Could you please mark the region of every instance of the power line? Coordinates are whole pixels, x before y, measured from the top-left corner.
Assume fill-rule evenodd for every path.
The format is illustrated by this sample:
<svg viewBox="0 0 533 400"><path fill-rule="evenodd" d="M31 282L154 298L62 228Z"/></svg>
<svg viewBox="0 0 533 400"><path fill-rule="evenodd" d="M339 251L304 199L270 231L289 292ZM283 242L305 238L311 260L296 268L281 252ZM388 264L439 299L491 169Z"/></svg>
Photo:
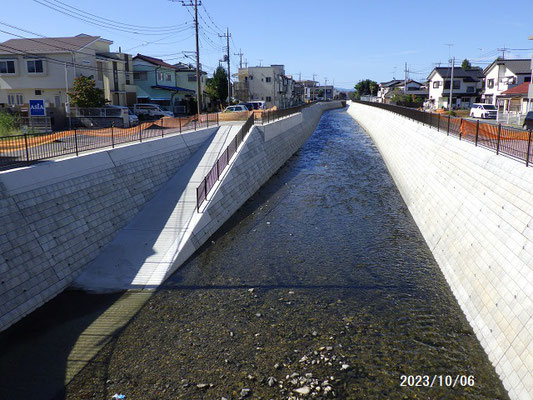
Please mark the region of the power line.
<svg viewBox="0 0 533 400"><path fill-rule="evenodd" d="M165 29L158 32L154 32L149 30L129 28L127 27L122 27L103 22L99 22L93 18L86 16L80 15L80 13L63 9L61 7L54 4L48 4L43 1L39 0L32 0L35 2L60 13L68 16L85 22L97 26L120 31L132 34L141 35L150 35L157 36L166 35L170 33L178 33L181 31L177 28L172 30Z"/></svg>

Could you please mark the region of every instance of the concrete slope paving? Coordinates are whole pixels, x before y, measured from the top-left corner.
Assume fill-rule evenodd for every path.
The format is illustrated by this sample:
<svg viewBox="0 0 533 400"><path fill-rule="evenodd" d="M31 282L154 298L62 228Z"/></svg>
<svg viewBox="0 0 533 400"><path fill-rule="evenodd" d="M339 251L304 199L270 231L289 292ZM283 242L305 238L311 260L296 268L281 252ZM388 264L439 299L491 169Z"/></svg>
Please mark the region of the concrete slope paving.
<svg viewBox="0 0 533 400"><path fill-rule="evenodd" d="M73 286L89 291L106 292L133 289L150 289L158 286L182 263L194 252L194 247L188 241L198 217L194 219L196 212L196 189L242 126L242 125L221 126L214 135L213 139L196 152L140 212L88 266L74 282Z"/></svg>

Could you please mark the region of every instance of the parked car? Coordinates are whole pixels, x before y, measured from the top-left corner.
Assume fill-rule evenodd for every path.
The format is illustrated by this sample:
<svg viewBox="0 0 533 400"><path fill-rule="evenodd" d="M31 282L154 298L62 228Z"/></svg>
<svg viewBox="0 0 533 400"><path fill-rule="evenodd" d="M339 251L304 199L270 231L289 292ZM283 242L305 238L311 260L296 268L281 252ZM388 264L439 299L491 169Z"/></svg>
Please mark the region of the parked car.
<svg viewBox="0 0 533 400"><path fill-rule="evenodd" d="M490 104L478 103L474 103L470 110L470 117L476 118L480 118L497 119L497 109L494 105Z"/></svg>
<svg viewBox="0 0 533 400"><path fill-rule="evenodd" d="M265 102L263 101L257 101L253 100L255 101L251 101L248 103L254 106L252 107L256 110L264 110L264 106Z"/></svg>
<svg viewBox="0 0 533 400"><path fill-rule="evenodd" d="M523 125L523 128L528 130L533 129L533 111L529 111L526 115Z"/></svg>
<svg viewBox="0 0 533 400"><path fill-rule="evenodd" d="M248 111L247 107L243 105L235 105L233 106L229 106L222 112L237 112Z"/></svg>
<svg viewBox="0 0 533 400"><path fill-rule="evenodd" d="M240 103L237 105L241 105L246 107L248 111L253 111L254 109L254 105L251 103Z"/></svg>
<svg viewBox="0 0 533 400"><path fill-rule="evenodd" d="M137 115L135 114L131 108L128 108L128 112L130 127L133 126L135 126L139 124L139 119Z"/></svg>
<svg viewBox="0 0 533 400"><path fill-rule="evenodd" d="M136 104L133 106L133 110L136 115L142 118L159 117L172 117L175 115L170 111L164 110L157 104L142 103L140 104Z"/></svg>

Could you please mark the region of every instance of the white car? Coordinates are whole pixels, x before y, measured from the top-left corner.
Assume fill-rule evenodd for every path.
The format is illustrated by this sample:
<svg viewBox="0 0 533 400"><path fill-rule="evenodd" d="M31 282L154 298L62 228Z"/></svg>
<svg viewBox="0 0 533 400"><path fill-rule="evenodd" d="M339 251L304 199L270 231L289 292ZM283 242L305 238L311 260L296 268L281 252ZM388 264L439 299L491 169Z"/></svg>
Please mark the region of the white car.
<svg viewBox="0 0 533 400"><path fill-rule="evenodd" d="M229 106L223 111L224 113L229 112L237 112L248 111L248 109L243 105L235 105L233 106Z"/></svg>
<svg viewBox="0 0 533 400"><path fill-rule="evenodd" d="M172 112L162 109L159 105L155 104L143 103L138 104L134 104L133 109L134 113L138 116L149 117L173 117L174 115Z"/></svg>
<svg viewBox="0 0 533 400"><path fill-rule="evenodd" d="M474 103L471 108L470 113L470 117L477 118L481 118L496 119L497 115L497 109L494 105L490 104L478 103Z"/></svg>

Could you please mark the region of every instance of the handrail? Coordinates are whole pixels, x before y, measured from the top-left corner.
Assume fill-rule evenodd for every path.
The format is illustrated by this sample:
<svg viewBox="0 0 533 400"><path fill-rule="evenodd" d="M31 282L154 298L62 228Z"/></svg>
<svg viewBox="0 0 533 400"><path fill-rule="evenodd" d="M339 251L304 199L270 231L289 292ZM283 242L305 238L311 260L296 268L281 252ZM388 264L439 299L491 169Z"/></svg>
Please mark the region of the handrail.
<svg viewBox="0 0 533 400"><path fill-rule="evenodd" d="M501 125L469 120L439 113L427 112L406 107L389 104L356 100L353 102L387 110L397 114L429 126L450 135L456 136L461 140L471 142L478 146L486 148L494 151L498 154L504 154L512 158L525 162L525 166L529 166L533 149L531 145L532 138L531 129L525 130Z"/></svg>
<svg viewBox="0 0 533 400"><path fill-rule="evenodd" d="M197 211L200 212L200 207L207 198L207 196L224 171L233 155L236 153L237 149L244 139L254 124L256 114L252 112L244 124L231 142L202 181L196 190L197 198ZM299 112L303 109L316 103L308 103L302 105L279 110L265 111L261 112L261 124L269 123L289 115L291 115Z"/></svg>

